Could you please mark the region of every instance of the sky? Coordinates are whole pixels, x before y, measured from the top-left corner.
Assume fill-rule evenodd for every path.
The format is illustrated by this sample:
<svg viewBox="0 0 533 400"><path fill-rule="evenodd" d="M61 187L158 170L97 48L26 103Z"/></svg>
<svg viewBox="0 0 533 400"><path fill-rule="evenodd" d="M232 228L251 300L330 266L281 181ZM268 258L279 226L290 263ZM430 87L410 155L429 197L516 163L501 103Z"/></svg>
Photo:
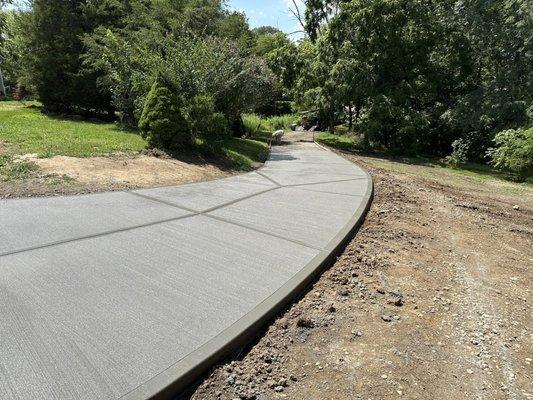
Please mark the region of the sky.
<svg viewBox="0 0 533 400"><path fill-rule="evenodd" d="M289 12L289 5L293 5L291 0L227 0L228 8L245 12L248 18L250 26L253 28L261 26L273 26L287 33L302 30L296 19ZM303 13L303 0L296 0L300 7L300 9Z"/></svg>
<svg viewBox="0 0 533 400"><path fill-rule="evenodd" d="M295 17L289 11L289 6L292 6L292 0L226 0L229 8L243 12L247 15L251 28L262 26L273 26L287 33L291 33L296 31L300 31L301 27ZM302 13L305 9L303 4L304 0L296 0ZM303 36L302 34L295 34L290 37L295 40Z"/></svg>

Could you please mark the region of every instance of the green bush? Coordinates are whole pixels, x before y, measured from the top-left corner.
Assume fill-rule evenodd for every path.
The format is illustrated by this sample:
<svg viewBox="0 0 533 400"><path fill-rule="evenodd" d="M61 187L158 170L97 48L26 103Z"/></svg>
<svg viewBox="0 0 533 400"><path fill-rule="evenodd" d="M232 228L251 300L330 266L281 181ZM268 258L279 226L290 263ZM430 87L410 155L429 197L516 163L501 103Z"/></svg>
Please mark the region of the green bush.
<svg viewBox="0 0 533 400"><path fill-rule="evenodd" d="M491 158L491 163L497 168L503 171L508 172L520 179L523 180L533 175L533 127L524 129L508 130L500 132L495 136L494 141L496 147L489 150L488 154Z"/></svg>
<svg viewBox="0 0 533 400"><path fill-rule="evenodd" d="M469 159L469 154L471 146L469 142L463 138L461 138L456 140L452 143L452 147L453 151L450 155L446 157L446 162L452 166L456 167L461 164L466 163Z"/></svg>
<svg viewBox="0 0 533 400"><path fill-rule="evenodd" d="M210 116L209 121L209 129L206 131L212 136L226 136L230 135L229 125L227 119L223 113L219 112L215 112Z"/></svg>
<svg viewBox="0 0 533 400"><path fill-rule="evenodd" d="M369 106L365 118L360 126L360 132L363 133L366 141L365 145L372 148L381 149L394 154L418 154L429 149L424 144L424 134L428 132L429 126L429 122L424 113L411 109L407 109L402 105L396 103L401 103L400 99L393 98L383 95L379 95L372 99L372 103Z"/></svg>
<svg viewBox="0 0 533 400"><path fill-rule="evenodd" d="M243 122L245 127L245 131L251 135L255 135L259 133L263 130L268 130L266 122L261 119L262 118L255 114L244 114L243 117Z"/></svg>
<svg viewBox="0 0 533 400"><path fill-rule="evenodd" d="M252 135L260 133L263 131L275 131L281 129L290 130L293 123L298 123L300 119L298 115L292 114L283 115L279 116L274 116L263 118L256 114L245 114L243 117L244 126L247 133L251 133Z"/></svg>
<svg viewBox="0 0 533 400"><path fill-rule="evenodd" d="M200 95L194 97L188 111L188 117L192 130L194 136L199 137L217 137L229 135L229 128L227 118L221 113L216 111L214 101L212 96Z"/></svg>
<svg viewBox="0 0 533 400"><path fill-rule="evenodd" d="M267 119L268 123L271 127L272 130L276 130L283 129L287 130L291 129L291 124L298 123L299 119L298 115L287 114L289 115L273 116Z"/></svg>
<svg viewBox="0 0 533 400"><path fill-rule="evenodd" d="M155 147L167 149L175 149L183 146L191 142L191 132L189 124L183 113L180 100L169 83L162 74L158 74L156 79L152 86L145 102L139 125L143 137L147 139L150 145Z"/></svg>

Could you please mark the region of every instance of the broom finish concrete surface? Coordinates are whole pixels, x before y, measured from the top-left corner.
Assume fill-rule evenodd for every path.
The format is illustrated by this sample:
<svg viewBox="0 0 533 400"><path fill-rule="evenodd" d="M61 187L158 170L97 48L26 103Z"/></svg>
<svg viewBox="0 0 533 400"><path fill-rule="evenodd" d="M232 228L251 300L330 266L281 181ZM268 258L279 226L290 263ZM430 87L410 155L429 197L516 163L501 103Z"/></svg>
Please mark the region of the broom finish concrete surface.
<svg viewBox="0 0 533 400"><path fill-rule="evenodd" d="M313 143L298 143L275 148L265 166L258 171L214 181L170 187L69 197L0 200L0 399L70 399L77 400L170 398L227 352L247 339L313 278L357 228L371 202L372 182L368 174L357 166Z"/></svg>

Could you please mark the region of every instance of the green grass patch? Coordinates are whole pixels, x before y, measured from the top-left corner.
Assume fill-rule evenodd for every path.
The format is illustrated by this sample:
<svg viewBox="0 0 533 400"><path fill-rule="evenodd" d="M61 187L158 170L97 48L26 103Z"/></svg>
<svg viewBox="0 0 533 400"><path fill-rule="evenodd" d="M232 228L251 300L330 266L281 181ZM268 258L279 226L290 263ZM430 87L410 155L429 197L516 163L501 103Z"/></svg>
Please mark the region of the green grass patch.
<svg viewBox="0 0 533 400"><path fill-rule="evenodd" d="M0 179L5 180L26 179L36 168L35 164L21 161L14 161L13 156L17 154L35 154L39 157L51 157L57 155L80 157L101 156L119 152L132 153L139 152L147 147L147 143L137 132L125 130L112 123L106 123L66 119L41 113L37 103L27 104L10 101L0 102L0 142L5 144L8 154L0 157ZM224 161L229 168L239 170L251 170L259 163L265 162L269 152L267 143L270 133L266 132L251 139L243 139L230 137L218 140L199 140L195 148L183 152L197 153Z"/></svg>
<svg viewBox="0 0 533 400"><path fill-rule="evenodd" d="M477 187L483 190L490 190L504 194L518 196L533 196L533 183L531 180L519 183L506 179L506 175L493 169L489 166L477 164L468 164L461 168L448 166L436 159L414 158L390 159L367 158L365 161L377 168L390 171L420 176L426 179L435 181L441 184L453 186L460 186L473 188Z"/></svg>
<svg viewBox="0 0 533 400"><path fill-rule="evenodd" d="M37 106L28 107L20 103L8 101L9 102L0 102L0 141L9 143L20 153L37 154L38 157L49 157L57 155L84 157L104 155L120 152L137 152L146 148L146 142L137 132L125 130L112 123L106 123L66 119L41 113Z"/></svg>
<svg viewBox="0 0 533 400"><path fill-rule="evenodd" d="M360 148L360 140L357 136L349 134L334 134L326 132L317 132L315 135L315 140L320 143L328 146L334 148L341 150L356 150Z"/></svg>
<svg viewBox="0 0 533 400"><path fill-rule="evenodd" d="M215 140L207 141L198 139L196 149L201 155L209 157L222 157L222 159L230 168L238 170L246 171L254 169L258 163L265 162L269 154L269 149L266 142L252 139L244 139L231 137L221 140Z"/></svg>
<svg viewBox="0 0 533 400"><path fill-rule="evenodd" d="M499 171L488 165L469 163L455 167L447 164L440 159L419 157L407 157L395 158L380 154L381 158L368 158L364 160L371 165L381 169L408 174L418 175L424 178L431 179L443 184L454 185L477 185L490 188L496 191L510 195L529 196L533 195L533 180L529 179L524 182L518 183L510 180L508 175ZM357 135L347 134L333 134L325 132L318 132L315 136L316 141L333 148L347 151L362 150L361 140Z"/></svg>
<svg viewBox="0 0 533 400"><path fill-rule="evenodd" d="M268 145L264 142L255 140L248 139L230 138L222 147L222 154L231 161L231 163L240 169L249 170L257 166L257 163L264 163L268 157L269 153Z"/></svg>
<svg viewBox="0 0 533 400"><path fill-rule="evenodd" d="M69 175L50 175L46 177L46 179L45 184L49 187L57 187L62 186L66 184L74 183L77 181L73 178L68 176Z"/></svg>

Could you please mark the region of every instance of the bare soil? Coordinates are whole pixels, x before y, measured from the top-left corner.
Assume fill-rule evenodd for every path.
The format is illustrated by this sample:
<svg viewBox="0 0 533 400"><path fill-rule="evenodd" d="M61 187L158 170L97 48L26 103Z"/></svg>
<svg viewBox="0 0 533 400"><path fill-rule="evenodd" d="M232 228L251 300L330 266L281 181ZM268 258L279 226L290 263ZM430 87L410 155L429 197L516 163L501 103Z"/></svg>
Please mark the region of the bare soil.
<svg viewBox="0 0 533 400"><path fill-rule="evenodd" d="M323 274L296 303L284 311L247 346L229 360L215 367L183 399L399 399L533 399L532 287L533 277L533 193L530 189L515 195L465 178L453 183L442 177L419 173L418 167L344 154L368 169L375 180L375 200L363 226L332 267Z"/></svg>
<svg viewBox="0 0 533 400"><path fill-rule="evenodd" d="M73 194L152 187L165 186L216 179L232 173L220 165L198 160L180 160L172 158L162 153L151 152L146 154L116 154L104 157L91 157L83 158L60 156L48 158L38 158L31 154L17 157L17 161L35 164L38 168L28 178L4 182L0 181L0 197L20 197Z"/></svg>

